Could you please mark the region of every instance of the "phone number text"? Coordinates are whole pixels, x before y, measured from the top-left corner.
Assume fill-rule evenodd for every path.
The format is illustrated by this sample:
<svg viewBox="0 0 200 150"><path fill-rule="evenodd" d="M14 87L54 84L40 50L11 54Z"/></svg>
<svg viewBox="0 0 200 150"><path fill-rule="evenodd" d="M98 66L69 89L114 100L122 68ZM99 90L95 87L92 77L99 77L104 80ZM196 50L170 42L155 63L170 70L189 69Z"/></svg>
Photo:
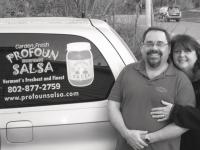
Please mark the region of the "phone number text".
<svg viewBox="0 0 200 150"><path fill-rule="evenodd" d="M27 92L31 92L38 91L42 90L40 91L53 90L57 90L61 89L61 87L60 83L49 83L47 84L43 84L39 85L41 84L35 84L22 86L18 85L20 86L8 86L8 93L14 93Z"/></svg>

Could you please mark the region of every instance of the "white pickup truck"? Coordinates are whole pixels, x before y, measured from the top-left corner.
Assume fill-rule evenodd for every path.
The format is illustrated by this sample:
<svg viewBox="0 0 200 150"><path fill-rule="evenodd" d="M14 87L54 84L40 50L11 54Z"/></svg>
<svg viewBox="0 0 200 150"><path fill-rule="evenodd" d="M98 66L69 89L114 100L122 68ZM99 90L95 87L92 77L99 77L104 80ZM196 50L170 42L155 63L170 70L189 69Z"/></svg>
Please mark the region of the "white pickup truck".
<svg viewBox="0 0 200 150"><path fill-rule="evenodd" d="M111 150L115 149L116 139L115 131L111 125L107 113L107 98L116 78L122 69L127 65L136 61L136 59L125 43L113 29L106 23L100 20L69 18L4 18L0 19L0 62L1 60L0 75L0 138L1 136L0 150L100 150Z"/></svg>

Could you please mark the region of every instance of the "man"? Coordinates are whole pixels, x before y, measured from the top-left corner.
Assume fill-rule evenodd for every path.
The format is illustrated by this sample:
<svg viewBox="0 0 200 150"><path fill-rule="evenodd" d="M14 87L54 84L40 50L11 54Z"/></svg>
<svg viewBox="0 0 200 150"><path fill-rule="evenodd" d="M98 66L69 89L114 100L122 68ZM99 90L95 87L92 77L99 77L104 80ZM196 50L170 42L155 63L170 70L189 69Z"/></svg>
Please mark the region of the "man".
<svg viewBox="0 0 200 150"><path fill-rule="evenodd" d="M195 106L195 98L193 88L189 80L185 74L175 68L168 58L170 53L170 37L167 31L161 28L153 27L149 27L145 32L143 36L143 45L141 51L143 60L134 64L131 64L124 68L117 79L109 97L109 113L111 122L115 128L119 131L120 135L117 145L117 150L136 150L140 149L157 150L179 150L180 144L180 135L187 130L169 122L158 122L150 116L151 108L161 106L161 100L165 100L169 102L184 105L188 105Z"/></svg>

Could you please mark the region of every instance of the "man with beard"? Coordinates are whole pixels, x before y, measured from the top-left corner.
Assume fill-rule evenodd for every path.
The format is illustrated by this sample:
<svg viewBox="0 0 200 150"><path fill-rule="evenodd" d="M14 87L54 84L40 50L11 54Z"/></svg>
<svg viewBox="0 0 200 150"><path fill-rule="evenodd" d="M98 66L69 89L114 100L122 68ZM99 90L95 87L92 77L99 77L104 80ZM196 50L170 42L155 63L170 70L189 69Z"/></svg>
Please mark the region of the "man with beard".
<svg viewBox="0 0 200 150"><path fill-rule="evenodd" d="M175 68L169 59L170 49L171 44L170 37L167 31L161 28L155 27L150 27L145 32L143 36L143 45L141 49L142 56L142 60L136 63L131 64L124 68L118 77L113 87L109 97L109 114L112 125L120 132L117 145L117 150L136 150L140 149L151 150L179 150L180 144L180 135L186 131L186 129L180 127L170 122L158 122L150 116L151 108L155 107L162 106L161 101L162 100L177 104L195 106L195 98L193 88L189 80L185 74Z"/></svg>

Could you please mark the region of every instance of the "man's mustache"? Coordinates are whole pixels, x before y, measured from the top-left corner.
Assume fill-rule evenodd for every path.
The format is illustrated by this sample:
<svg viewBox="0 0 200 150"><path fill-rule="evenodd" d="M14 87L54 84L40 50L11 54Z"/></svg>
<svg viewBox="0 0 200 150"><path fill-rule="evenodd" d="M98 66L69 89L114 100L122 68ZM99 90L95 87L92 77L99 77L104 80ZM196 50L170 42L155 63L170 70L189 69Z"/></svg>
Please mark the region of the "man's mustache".
<svg viewBox="0 0 200 150"><path fill-rule="evenodd" d="M146 53L148 54L146 55L157 54L161 56L164 54L160 51L158 50L150 50Z"/></svg>

